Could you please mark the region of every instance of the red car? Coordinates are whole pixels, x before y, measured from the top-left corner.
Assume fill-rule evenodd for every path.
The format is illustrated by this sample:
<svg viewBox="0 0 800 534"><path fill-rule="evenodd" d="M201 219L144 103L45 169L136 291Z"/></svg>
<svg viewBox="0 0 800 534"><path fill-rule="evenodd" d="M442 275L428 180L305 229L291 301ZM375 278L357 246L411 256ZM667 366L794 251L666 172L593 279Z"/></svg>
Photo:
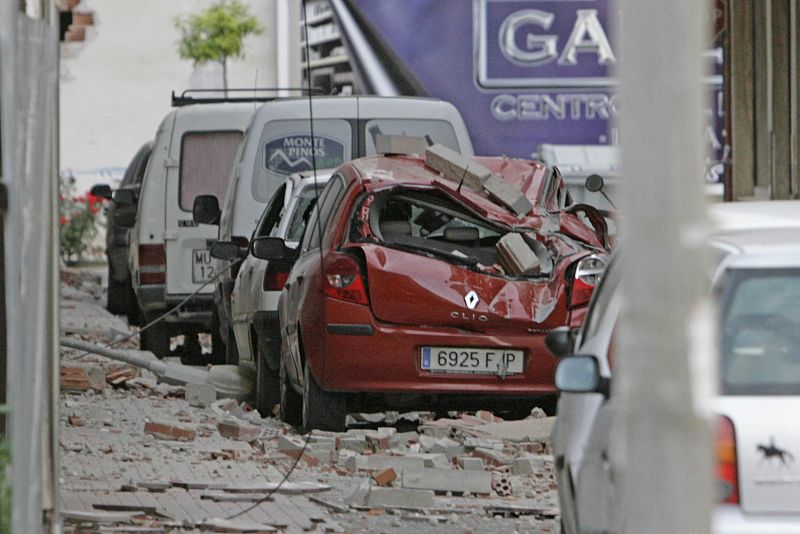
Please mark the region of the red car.
<svg viewBox="0 0 800 534"><path fill-rule="evenodd" d="M288 250L278 238L262 238L253 242L262 257L297 257L279 301L282 346L280 368L281 406L284 419L308 428L334 430L344 428L346 413L373 409L462 409L501 405L530 408L536 400L553 400L556 359L545 347L545 334L560 326L577 326L582 322L591 293L603 270L609 245L604 217L590 206L572 204L559 172L538 162L503 158L462 158L466 172L441 173L427 166L424 158L408 156L377 156L353 160L339 167L322 193L307 223L305 236L297 252ZM469 166L492 173L491 194L467 173Z"/></svg>

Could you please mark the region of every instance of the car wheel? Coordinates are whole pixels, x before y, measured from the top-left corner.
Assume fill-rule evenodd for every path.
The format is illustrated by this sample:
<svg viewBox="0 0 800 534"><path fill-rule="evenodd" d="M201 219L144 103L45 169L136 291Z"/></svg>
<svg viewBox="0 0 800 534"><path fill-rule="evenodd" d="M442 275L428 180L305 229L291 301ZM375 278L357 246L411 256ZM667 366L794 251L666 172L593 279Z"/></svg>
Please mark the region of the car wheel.
<svg viewBox="0 0 800 534"><path fill-rule="evenodd" d="M127 281L119 282L111 278L110 268L109 273L107 296L107 304L106 309L111 313L115 315L127 315L130 306L129 299L129 291Z"/></svg>
<svg viewBox="0 0 800 534"><path fill-rule="evenodd" d="M157 358L162 359L170 355L170 341L169 328L162 322L154 324L140 334L140 348L144 350L150 350ZM147 315L143 314L140 317L140 323L143 327L149 323Z"/></svg>
<svg viewBox="0 0 800 534"><path fill-rule="evenodd" d="M281 396L279 378L279 371L273 370L268 366L268 355L263 351L275 350L279 350L279 346L273 343L258 340L256 344L256 365L257 369L256 384L256 408L262 417L269 417L273 412L275 405L281 403Z"/></svg>
<svg viewBox="0 0 800 534"><path fill-rule="evenodd" d="M225 363L231 365L238 365L239 361L239 354L235 336L233 329L229 326L228 330L226 342L226 350Z"/></svg>
<svg viewBox="0 0 800 534"><path fill-rule="evenodd" d="M346 398L342 395L324 391L315 380L307 362L304 369L304 389L302 411L303 426L306 431L317 430L340 432L344 431L347 412Z"/></svg>

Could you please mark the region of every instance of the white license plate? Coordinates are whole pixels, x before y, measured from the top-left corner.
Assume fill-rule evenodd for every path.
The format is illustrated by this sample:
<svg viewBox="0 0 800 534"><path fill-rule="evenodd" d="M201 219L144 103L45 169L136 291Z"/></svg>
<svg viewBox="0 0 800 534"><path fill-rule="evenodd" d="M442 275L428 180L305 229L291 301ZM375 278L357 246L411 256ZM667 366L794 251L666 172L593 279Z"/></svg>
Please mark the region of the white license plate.
<svg viewBox="0 0 800 534"><path fill-rule="evenodd" d="M206 282L212 278L214 274L214 265L209 250L205 249L192 250L192 277L193 283L202 283Z"/></svg>
<svg viewBox="0 0 800 534"><path fill-rule="evenodd" d="M489 374L506 375L523 373L523 350L452 347L421 347L421 368L426 371L465 374Z"/></svg>

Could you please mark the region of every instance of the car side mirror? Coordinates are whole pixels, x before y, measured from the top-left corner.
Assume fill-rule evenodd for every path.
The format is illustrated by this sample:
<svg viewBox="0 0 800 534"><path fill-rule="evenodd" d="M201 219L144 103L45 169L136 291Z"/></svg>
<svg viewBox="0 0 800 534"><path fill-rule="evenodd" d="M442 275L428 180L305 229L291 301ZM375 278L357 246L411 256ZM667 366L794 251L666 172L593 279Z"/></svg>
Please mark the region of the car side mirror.
<svg viewBox="0 0 800 534"><path fill-rule="evenodd" d="M116 210L114 217L114 220L117 225L122 228L130 228L134 227L136 220L136 207L132 205L125 205Z"/></svg>
<svg viewBox="0 0 800 534"><path fill-rule="evenodd" d="M213 258L228 261L235 261L246 255L243 251L239 244L231 241L217 241L211 247L210 254Z"/></svg>
<svg viewBox="0 0 800 534"><path fill-rule="evenodd" d="M587 355L573 355L565 358L559 362L555 376L555 385L559 391L569 393L602 393L607 399L610 391L610 380L600 375L599 362L595 356Z"/></svg>
<svg viewBox="0 0 800 534"><path fill-rule="evenodd" d="M554 355L560 358L572 353L577 332L577 329L571 328L567 326L562 326L554 329L548 333L545 339L545 345Z"/></svg>
<svg viewBox="0 0 800 534"><path fill-rule="evenodd" d="M192 214L193 213L193 221L198 224L204 224L219 225L220 213L219 201L216 196L210 195L200 195L194 198Z"/></svg>
<svg viewBox="0 0 800 534"><path fill-rule="evenodd" d="M90 194L95 197L102 198L107 200L111 200L113 192L111 188L108 184L96 184L90 189Z"/></svg>
<svg viewBox="0 0 800 534"><path fill-rule="evenodd" d="M252 240L252 252L253 256L259 259L275 261L283 259L290 258L296 254L295 250L287 246L283 239L276 237L260 237Z"/></svg>
<svg viewBox="0 0 800 534"><path fill-rule="evenodd" d="M119 189L113 192L112 198L115 203L120 206L132 206L136 204L137 200L135 192L129 189Z"/></svg>

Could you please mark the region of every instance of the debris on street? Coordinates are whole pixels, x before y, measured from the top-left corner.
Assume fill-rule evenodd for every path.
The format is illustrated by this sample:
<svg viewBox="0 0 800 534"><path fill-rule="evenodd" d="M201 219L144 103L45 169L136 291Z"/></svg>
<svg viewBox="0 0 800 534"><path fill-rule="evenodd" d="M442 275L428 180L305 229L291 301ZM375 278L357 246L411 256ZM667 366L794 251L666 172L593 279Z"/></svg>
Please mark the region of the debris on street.
<svg viewBox="0 0 800 534"><path fill-rule="evenodd" d="M216 387L230 377L218 379L215 385L204 383L169 384L146 367L135 367L94 353L75 359L82 349L62 346L61 451L60 499L68 532L409 532L493 532L499 530L550 533L557 532L557 498L548 437L552 419L536 408L526 420L506 421L491 412L455 413L437 419L429 412L350 414L347 432L314 431L304 435L273 417L263 418L247 401L220 397ZM88 329L69 334L69 340L97 345L109 342L107 332ZM95 315L106 314L101 302L84 300ZM137 355L135 342L125 342L119 351Z"/></svg>

